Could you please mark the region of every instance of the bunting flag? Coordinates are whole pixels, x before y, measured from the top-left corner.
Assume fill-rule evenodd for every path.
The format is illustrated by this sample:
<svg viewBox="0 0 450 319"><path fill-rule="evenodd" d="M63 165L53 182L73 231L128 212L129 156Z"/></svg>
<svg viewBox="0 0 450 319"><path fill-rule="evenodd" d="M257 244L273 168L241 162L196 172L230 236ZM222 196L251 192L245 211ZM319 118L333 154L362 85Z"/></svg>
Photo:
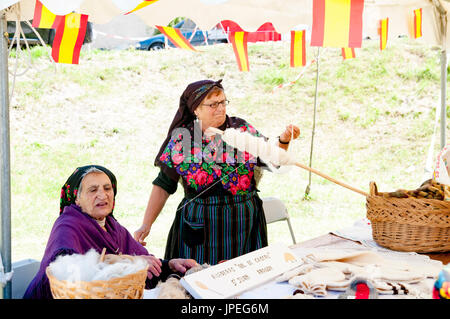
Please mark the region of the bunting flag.
<svg viewBox="0 0 450 319"><path fill-rule="evenodd" d="M134 9L124 14L127 15L134 12L147 6L154 3L155 2L159 0L145 0L143 1L137 5Z"/></svg>
<svg viewBox="0 0 450 319"><path fill-rule="evenodd" d="M413 35L414 39L416 39L422 37L422 8L414 10L413 29Z"/></svg>
<svg viewBox="0 0 450 319"><path fill-rule="evenodd" d="M344 60L355 58L355 52L354 48L342 48L342 56Z"/></svg>
<svg viewBox="0 0 450 319"><path fill-rule="evenodd" d="M71 13L62 17L61 22L56 29L55 36L52 47L52 56L55 62L59 63L78 64L79 56L85 36L88 19L88 15L75 13Z"/></svg>
<svg viewBox="0 0 450 319"><path fill-rule="evenodd" d="M292 30L291 33L291 43L290 62L290 66L292 67L305 66L306 64L306 51L305 42L306 32L307 31L303 30L298 31Z"/></svg>
<svg viewBox="0 0 450 319"><path fill-rule="evenodd" d="M344 48L353 47L361 47L362 43L363 12L364 4L364 0L313 0L313 18L311 40L311 46L328 47Z"/></svg>
<svg viewBox="0 0 450 319"><path fill-rule="evenodd" d="M157 29L169 39L174 46L178 48L185 49L193 51L197 51L183 35L180 30L181 29L171 27L157 26L156 27Z"/></svg>
<svg viewBox="0 0 450 319"><path fill-rule="evenodd" d="M388 34L388 30L389 18L385 18L380 20L379 35L380 33L380 49L381 51L385 49L387 44Z"/></svg>
<svg viewBox="0 0 450 319"><path fill-rule="evenodd" d="M243 72L249 71L249 67L248 56L247 46L248 32L243 31L240 31L236 32L231 32L229 38L230 42L232 42L233 48L238 65L240 71L245 71Z"/></svg>
<svg viewBox="0 0 450 319"><path fill-rule="evenodd" d="M36 1L33 20L32 25L35 28L52 29L56 29L57 26L61 20L63 16L57 15L54 14L50 11L38 0L36 0Z"/></svg>
<svg viewBox="0 0 450 319"><path fill-rule="evenodd" d="M296 83L297 79L298 81L304 73L307 68L312 64L315 63L315 59L311 60L313 61L308 62L308 63L301 71L293 81L288 81L290 82L280 84L273 88L272 93L272 94L275 93L276 90L286 87L288 87Z"/></svg>

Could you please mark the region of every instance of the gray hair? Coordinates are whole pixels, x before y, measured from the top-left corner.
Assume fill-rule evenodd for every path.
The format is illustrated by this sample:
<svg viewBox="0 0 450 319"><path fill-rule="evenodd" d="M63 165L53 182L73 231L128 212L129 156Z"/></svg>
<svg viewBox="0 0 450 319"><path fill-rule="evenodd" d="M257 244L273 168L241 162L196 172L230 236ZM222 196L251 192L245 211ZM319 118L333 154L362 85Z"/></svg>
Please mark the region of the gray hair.
<svg viewBox="0 0 450 319"><path fill-rule="evenodd" d="M86 175L93 173L104 173L103 171L95 167L92 167L85 171L81 177L80 183L78 189L76 198L78 198L78 197L82 190L82 182Z"/></svg>

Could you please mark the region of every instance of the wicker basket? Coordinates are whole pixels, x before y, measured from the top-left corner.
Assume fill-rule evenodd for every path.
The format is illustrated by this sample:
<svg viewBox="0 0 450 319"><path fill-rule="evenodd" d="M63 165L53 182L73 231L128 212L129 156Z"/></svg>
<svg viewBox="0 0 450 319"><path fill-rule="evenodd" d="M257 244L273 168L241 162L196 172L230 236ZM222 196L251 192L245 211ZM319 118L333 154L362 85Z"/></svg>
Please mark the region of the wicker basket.
<svg viewBox="0 0 450 319"><path fill-rule="evenodd" d="M145 286L145 282L147 277L147 271L148 267L137 272L120 277L104 280L71 282L57 279L52 275L49 267L46 267L46 274L49 279L51 291L54 299L142 299ZM135 256L125 255L112 255L108 254L104 256L104 262L109 263L114 263L119 261L123 258L136 258Z"/></svg>
<svg viewBox="0 0 450 319"><path fill-rule="evenodd" d="M446 252L450 251L450 202L441 200L427 199L420 199L411 197L405 198L386 198L378 195L376 184L373 182L370 183L370 194L367 198L366 206L367 210L367 218L371 221L373 238L379 245L393 250L400 251L424 253L435 252Z"/></svg>

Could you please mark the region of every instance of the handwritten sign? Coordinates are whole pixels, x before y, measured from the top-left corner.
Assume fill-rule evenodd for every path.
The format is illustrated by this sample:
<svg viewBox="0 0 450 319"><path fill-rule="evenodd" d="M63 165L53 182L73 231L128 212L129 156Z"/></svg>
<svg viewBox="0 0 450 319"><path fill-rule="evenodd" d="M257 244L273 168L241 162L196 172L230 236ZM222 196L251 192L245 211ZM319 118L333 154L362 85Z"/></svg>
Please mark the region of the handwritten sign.
<svg viewBox="0 0 450 319"><path fill-rule="evenodd" d="M198 272L183 277L180 282L187 291L196 299L224 299L233 297L247 290L251 289L267 282L275 278L283 273L296 267L303 263L299 258L297 258L292 250L286 246L281 244L274 244L224 262L210 267Z"/></svg>

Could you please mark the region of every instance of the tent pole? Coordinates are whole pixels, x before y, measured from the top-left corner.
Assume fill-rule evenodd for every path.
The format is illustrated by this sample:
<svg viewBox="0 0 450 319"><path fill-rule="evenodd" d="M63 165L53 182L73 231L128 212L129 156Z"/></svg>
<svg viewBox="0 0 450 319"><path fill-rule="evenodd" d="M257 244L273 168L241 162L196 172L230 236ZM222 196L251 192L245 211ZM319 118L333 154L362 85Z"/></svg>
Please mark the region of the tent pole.
<svg viewBox="0 0 450 319"><path fill-rule="evenodd" d="M7 29L7 23L4 11L0 13L0 70L1 74L0 85L1 94L0 107L0 116L1 120L0 125L0 150L0 165L1 169L0 176L0 199L1 219L0 242L1 254L4 265L4 272L7 273L11 271L11 206L10 163L9 112L8 64L8 54ZM12 292L11 283L9 280L3 288L3 293L0 297L4 299L11 299Z"/></svg>
<svg viewBox="0 0 450 319"><path fill-rule="evenodd" d="M319 63L320 47L317 47L316 62L317 66L316 73L315 94L314 103L314 110L313 121L312 134L311 141L310 156L309 167L312 167L312 159L313 147L315 130L316 116L317 97L318 93L319 70ZM305 199L309 195L311 182L311 172L309 172L309 181L307 186L305 190Z"/></svg>
<svg viewBox="0 0 450 319"><path fill-rule="evenodd" d="M447 75L447 54L445 49L441 51L441 113L440 117L441 121L441 132L440 137L441 149L445 148L446 142L446 97Z"/></svg>

